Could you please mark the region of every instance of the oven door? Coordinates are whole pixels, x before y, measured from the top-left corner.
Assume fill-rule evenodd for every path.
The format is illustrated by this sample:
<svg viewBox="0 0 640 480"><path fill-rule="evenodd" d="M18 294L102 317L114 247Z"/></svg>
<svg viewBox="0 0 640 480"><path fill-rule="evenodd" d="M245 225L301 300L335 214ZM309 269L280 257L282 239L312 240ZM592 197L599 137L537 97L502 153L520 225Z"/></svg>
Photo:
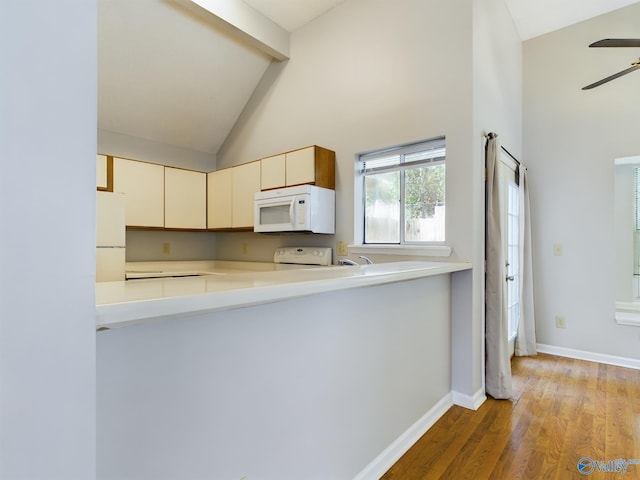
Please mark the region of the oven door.
<svg viewBox="0 0 640 480"><path fill-rule="evenodd" d="M296 230L296 224L295 219L296 211L295 207L296 201L296 196L289 196L270 199L260 199L255 201L254 208L254 231L259 232L267 232L290 231Z"/></svg>

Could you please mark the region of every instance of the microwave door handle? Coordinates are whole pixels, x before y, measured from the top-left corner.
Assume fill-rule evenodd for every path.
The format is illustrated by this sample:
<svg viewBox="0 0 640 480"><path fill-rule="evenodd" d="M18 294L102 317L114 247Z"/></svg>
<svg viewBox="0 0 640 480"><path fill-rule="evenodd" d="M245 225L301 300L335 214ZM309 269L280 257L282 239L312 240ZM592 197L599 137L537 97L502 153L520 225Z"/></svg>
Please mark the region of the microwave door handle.
<svg viewBox="0 0 640 480"><path fill-rule="evenodd" d="M295 203L295 198L291 200L290 205L290 211L289 213L292 225L295 225L296 222L295 221L294 214L295 216L295 207L294 209Z"/></svg>

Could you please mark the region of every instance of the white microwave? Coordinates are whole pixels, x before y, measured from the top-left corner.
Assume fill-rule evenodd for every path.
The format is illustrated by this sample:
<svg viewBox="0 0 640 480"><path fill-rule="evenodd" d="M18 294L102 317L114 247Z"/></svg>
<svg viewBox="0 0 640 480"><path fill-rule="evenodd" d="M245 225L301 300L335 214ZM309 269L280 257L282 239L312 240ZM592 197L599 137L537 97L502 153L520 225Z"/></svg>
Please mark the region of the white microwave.
<svg viewBox="0 0 640 480"><path fill-rule="evenodd" d="M335 234L335 190L323 188L312 185L301 185L299 186L289 187L259 192L255 192L254 211L254 232L306 232L328 234Z"/></svg>

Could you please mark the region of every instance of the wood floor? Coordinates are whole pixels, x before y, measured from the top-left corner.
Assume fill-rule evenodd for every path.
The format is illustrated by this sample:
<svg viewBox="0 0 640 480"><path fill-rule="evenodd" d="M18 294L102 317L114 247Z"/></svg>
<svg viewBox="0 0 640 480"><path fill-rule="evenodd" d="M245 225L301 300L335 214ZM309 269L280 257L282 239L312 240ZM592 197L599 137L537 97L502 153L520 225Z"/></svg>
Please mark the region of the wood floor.
<svg viewBox="0 0 640 480"><path fill-rule="evenodd" d="M578 462L585 457L598 461L607 461L640 459L640 371L636 370L548 355L540 354L535 357L515 357L512 362L514 394L511 400L495 400L490 398L476 411L454 406L383 476L381 480L456 479L614 479L619 478L640 479L640 464L629 464L626 473L602 471L592 462L593 473L586 475L578 471ZM608 468L617 466L612 461Z"/></svg>

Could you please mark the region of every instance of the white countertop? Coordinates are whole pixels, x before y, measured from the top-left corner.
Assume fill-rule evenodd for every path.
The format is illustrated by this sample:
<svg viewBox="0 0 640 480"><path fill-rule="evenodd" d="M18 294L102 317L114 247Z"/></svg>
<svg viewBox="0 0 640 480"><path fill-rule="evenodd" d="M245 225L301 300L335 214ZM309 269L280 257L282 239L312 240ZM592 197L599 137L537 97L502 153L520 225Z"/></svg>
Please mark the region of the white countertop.
<svg viewBox="0 0 640 480"><path fill-rule="evenodd" d="M165 264L146 262L138 264L127 263L127 270L152 271L205 274L201 276L185 276L96 283L97 328L116 328L166 319L255 305L320 293L407 280L470 269L471 263L409 261L356 266L306 267L253 262L216 262L179 262L167 269Z"/></svg>
<svg viewBox="0 0 640 480"><path fill-rule="evenodd" d="M139 262L126 262L125 268L128 278L143 278L147 276L165 277L174 276L226 274L232 273L255 272L301 269L311 267L304 265L280 264L268 262L229 261L217 260L204 260L200 261L171 261Z"/></svg>

